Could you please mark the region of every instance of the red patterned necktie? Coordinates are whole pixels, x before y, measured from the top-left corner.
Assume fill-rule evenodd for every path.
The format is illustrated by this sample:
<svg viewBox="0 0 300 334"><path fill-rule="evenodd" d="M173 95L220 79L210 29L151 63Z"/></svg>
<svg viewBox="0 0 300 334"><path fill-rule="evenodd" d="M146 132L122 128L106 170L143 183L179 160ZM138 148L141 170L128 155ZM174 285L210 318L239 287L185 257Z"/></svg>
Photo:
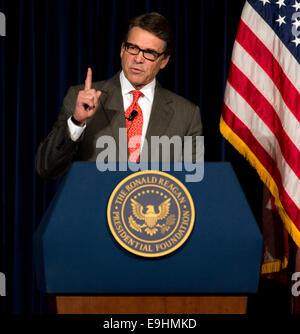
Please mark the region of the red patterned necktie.
<svg viewBox="0 0 300 334"><path fill-rule="evenodd" d="M128 148L129 157L129 161L136 162L139 160L140 152L141 140L143 124L143 114L141 109L138 103L138 99L144 94L138 90L134 90L129 93L133 93L133 101L132 103L125 112L127 132ZM133 110L137 110L137 116L131 121L128 120Z"/></svg>

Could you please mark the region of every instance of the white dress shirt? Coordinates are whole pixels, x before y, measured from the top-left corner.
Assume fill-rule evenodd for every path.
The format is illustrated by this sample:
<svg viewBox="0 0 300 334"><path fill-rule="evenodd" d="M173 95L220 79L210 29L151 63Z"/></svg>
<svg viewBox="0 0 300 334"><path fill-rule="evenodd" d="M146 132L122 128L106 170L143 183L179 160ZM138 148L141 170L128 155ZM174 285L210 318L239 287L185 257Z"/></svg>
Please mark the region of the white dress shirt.
<svg viewBox="0 0 300 334"><path fill-rule="evenodd" d="M141 143L141 149L142 149L146 134L149 122L155 91L156 79L155 79L145 86L140 90L144 94L139 98L138 103L142 110L143 114L143 125ZM121 91L123 99L124 111L124 118L125 116L125 112L131 104L133 100L133 96L130 92L135 89L125 76L123 70L120 74ZM87 125L84 125L83 127L75 125L71 120L71 116L67 121L70 133L70 136L73 141L77 141L83 132Z"/></svg>
<svg viewBox="0 0 300 334"><path fill-rule="evenodd" d="M144 95L139 98L138 102L143 114L143 125L141 143L141 150L142 150L149 122L152 107L154 96L156 81L155 79L145 86L140 90ZM124 108L124 114L133 101L133 94L129 92L135 89L125 76L123 70L120 75L121 88L123 100Z"/></svg>

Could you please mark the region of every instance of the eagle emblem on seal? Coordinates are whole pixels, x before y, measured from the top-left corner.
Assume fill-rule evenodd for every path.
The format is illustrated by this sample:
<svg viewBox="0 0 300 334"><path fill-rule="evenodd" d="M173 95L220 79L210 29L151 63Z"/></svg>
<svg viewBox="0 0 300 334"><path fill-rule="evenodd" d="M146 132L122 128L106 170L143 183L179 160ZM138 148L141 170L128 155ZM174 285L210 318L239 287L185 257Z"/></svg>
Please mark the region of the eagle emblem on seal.
<svg viewBox="0 0 300 334"><path fill-rule="evenodd" d="M159 227L161 229L161 233L164 233L169 230L171 226L175 223L175 214L169 215L171 202L170 198L162 202L158 207L158 212L155 211L155 206L150 204L145 206L146 208L144 210L144 206L135 200L131 199L132 214L129 218L129 223L131 228L138 232L143 232L143 228L147 234L151 236L157 233ZM145 222L142 224L137 223L134 219L134 217L140 221ZM159 225L158 221L165 220L165 222L160 224Z"/></svg>

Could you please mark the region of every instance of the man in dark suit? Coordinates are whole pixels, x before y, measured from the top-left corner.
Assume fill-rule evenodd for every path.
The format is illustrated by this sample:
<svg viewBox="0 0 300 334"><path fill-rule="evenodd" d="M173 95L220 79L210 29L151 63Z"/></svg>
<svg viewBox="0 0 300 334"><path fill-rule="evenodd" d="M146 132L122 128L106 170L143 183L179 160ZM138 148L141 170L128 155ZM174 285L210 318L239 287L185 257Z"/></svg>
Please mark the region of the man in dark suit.
<svg viewBox="0 0 300 334"><path fill-rule="evenodd" d="M36 168L39 175L45 178L55 178L67 171L73 161L96 161L98 154L105 149L97 144L97 140L104 136L111 136L116 142L116 159L122 155L119 134L121 128L127 128L127 133L132 132L134 122L141 125L139 130L135 130L140 140L136 145L135 150L139 156L143 156L144 148L148 144L149 159L151 159L151 151L159 148L151 146L151 137L156 136L166 136L170 137L177 136L182 139L186 136L191 136L194 144L196 136L202 136L202 127L199 108L187 100L161 87L155 78L158 72L166 66L170 58L171 46L171 30L165 18L155 12L136 17L130 21L127 33L121 47L121 57L122 71L108 80L92 83L92 69L88 69L85 85L70 88L64 100L62 110L57 121L49 135L39 146L36 158ZM132 108L133 100L133 92L141 91L136 107ZM172 152L170 158L171 162L181 159ZM135 115L125 113L133 109L138 110Z"/></svg>

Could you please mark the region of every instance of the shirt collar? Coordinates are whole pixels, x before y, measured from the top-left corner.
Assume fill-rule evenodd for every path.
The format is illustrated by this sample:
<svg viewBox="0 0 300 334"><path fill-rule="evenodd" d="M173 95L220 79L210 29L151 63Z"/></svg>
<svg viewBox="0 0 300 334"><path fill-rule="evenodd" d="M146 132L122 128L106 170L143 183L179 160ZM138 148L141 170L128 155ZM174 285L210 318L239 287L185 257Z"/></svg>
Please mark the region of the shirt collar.
<svg viewBox="0 0 300 334"><path fill-rule="evenodd" d="M156 83L156 79L154 78L150 83L146 85L140 90L149 101L151 102L153 101ZM126 77L123 71L121 71L120 75L120 79L122 94L129 94L132 90L136 90L135 89Z"/></svg>

